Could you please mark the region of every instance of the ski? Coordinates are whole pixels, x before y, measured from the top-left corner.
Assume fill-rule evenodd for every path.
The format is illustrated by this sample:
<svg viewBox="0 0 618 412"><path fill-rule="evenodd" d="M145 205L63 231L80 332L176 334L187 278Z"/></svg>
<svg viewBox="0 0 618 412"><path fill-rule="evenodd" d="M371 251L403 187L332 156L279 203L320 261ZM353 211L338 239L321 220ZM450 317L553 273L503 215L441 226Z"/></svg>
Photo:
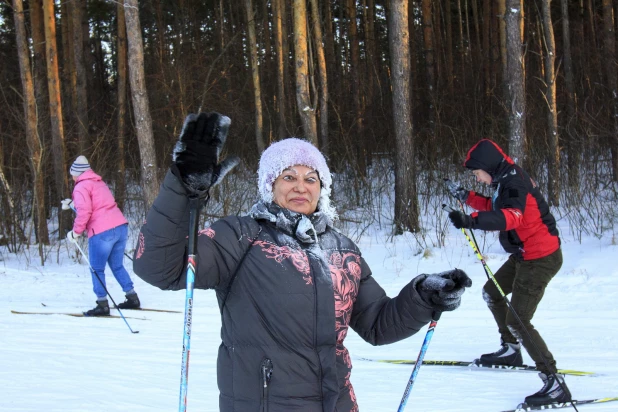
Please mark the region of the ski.
<svg viewBox="0 0 618 412"><path fill-rule="evenodd" d="M486 369L499 370L522 371L529 371L538 372L535 366L526 366L528 365L518 366L492 365L484 364L478 364L474 362L464 361L452 361L430 360L423 360L423 365L452 366ZM414 360L375 359L363 358L359 358L359 360L395 364L413 365L417 362ZM593 372L581 371L566 369L559 369L558 373L566 375L579 376L591 376L597 374Z"/></svg>
<svg viewBox="0 0 618 412"><path fill-rule="evenodd" d="M126 310L145 311L157 312L168 313L182 313L182 311L171 310L161 309L148 308L144 308L130 309L126 308L121 310ZM115 310L115 308L111 308L110 306L110 309Z"/></svg>
<svg viewBox="0 0 618 412"><path fill-rule="evenodd" d="M154 312L171 313L184 313L181 311L173 310L161 309L147 308L129 309L122 309L124 310L129 310L148 311ZM42 303L40 304L44 307L48 307L49 306L43 303ZM109 308L112 310L116 310L115 308L111 307Z"/></svg>
<svg viewBox="0 0 618 412"><path fill-rule="evenodd" d="M519 405L516 409L507 410L501 412L522 412L540 410L551 410L556 409L567 408L572 407L572 403L577 406L587 404L596 404L609 402L614 401L618 401L618 397L609 397L607 398L601 398L585 400L573 400L572 402L556 403L534 406L529 406L524 403Z"/></svg>
<svg viewBox="0 0 618 412"><path fill-rule="evenodd" d="M87 316L83 313L57 312L33 312L19 311L11 310L11 313L15 314L30 315L62 315L76 317L99 318L122 318L118 315L98 316ZM130 319L145 320L149 320L149 319L142 318L128 317L124 317Z"/></svg>

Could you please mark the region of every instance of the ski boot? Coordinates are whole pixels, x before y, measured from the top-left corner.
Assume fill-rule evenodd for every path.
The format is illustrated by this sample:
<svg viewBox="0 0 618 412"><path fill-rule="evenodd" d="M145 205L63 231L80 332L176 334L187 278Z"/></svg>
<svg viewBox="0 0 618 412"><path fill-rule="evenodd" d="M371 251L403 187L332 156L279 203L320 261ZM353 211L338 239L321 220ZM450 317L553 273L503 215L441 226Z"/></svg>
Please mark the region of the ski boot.
<svg viewBox="0 0 618 412"><path fill-rule="evenodd" d="M96 300L97 306L94 308L85 312L83 312L84 316L90 317L103 316L109 316L110 312L109 305L107 300Z"/></svg>
<svg viewBox="0 0 618 412"><path fill-rule="evenodd" d="M544 373L539 373L539 377L543 380L544 386L536 393L525 398L525 404L529 406L536 406L554 403L565 403L571 401L571 394L564 380L564 375L558 374L554 374L548 375Z"/></svg>
<svg viewBox="0 0 618 412"><path fill-rule="evenodd" d="M136 293L127 293L125 302L118 304L118 308L121 309L139 309L140 307L140 301Z"/></svg>
<svg viewBox="0 0 618 412"><path fill-rule="evenodd" d="M474 361L475 364L490 365L517 366L523 366L523 360L521 352L521 345L518 343L502 343L501 348L497 351L492 353L484 354L478 359Z"/></svg>

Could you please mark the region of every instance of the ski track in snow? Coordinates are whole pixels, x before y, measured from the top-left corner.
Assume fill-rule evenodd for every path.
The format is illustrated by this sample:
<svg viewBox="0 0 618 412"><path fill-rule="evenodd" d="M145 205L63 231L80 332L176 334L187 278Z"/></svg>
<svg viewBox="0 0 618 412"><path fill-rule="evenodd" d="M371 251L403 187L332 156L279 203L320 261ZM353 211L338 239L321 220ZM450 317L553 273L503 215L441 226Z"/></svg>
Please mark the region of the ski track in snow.
<svg viewBox="0 0 618 412"><path fill-rule="evenodd" d="M173 411L178 409L183 323L184 314L124 311L126 316L148 318L149 322L129 318L129 324L139 334L131 334L122 319L98 319L10 314L10 310L32 311L79 312L93 307L95 302L87 263L78 263L60 253L60 264L47 262L45 267L28 266L24 259L3 252L0 266L0 411L82 412L87 411ZM608 238L583 240L582 244L563 238L564 266L550 284L533 322L547 342L561 368L597 372L595 377L567 377L566 382L576 399L618 396L618 249ZM375 276L390 296L395 296L403 286L417 274L438 272L457 267L466 270L475 284L464 294L462 306L455 312L443 314L424 359L471 361L484 353L498 349L499 337L492 317L481 297L481 289L486 279L482 267L459 232L453 229L446 241L447 247L432 250L433 257L412 254L413 238L402 236L393 243L377 242L375 236L364 236L358 244ZM421 367L405 411L497 412L514 408L528 395L540 389L541 381L534 372L497 371L426 365ZM216 357L220 339L220 320L214 292L195 290L188 392L188 411L218 411L218 391L216 381ZM353 361L352 381L361 412L396 411L413 367L357 360ZM387 346L373 347L363 341L351 329L345 342L353 358L392 359L416 359L427 328L409 339ZM185 292L164 292L144 283L132 273L143 307L184 311ZM507 256L493 240L485 250L488 265L495 272ZM108 289L118 304L124 300L124 295L107 269ZM578 406L579 411L618 411L616 403ZM524 352L524 363L531 364L531 358ZM128 270L132 263L125 258Z"/></svg>

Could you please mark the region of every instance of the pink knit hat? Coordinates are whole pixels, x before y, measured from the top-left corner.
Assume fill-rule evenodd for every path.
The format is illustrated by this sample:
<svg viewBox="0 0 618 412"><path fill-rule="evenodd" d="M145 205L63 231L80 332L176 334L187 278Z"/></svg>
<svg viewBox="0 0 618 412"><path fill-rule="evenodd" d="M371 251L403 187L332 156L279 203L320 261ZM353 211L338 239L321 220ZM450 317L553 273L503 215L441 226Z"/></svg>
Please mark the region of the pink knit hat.
<svg viewBox="0 0 618 412"><path fill-rule="evenodd" d="M333 221L337 218L337 213L330 203L330 198L332 183L332 177L325 159L321 152L308 141L296 138L288 138L271 144L262 154L259 162L258 177L258 187L261 198L264 202L269 203L273 201L273 184L276 179L286 168L297 165L301 165L310 167L317 171L322 184L320 196L318 203L318 210L322 212Z"/></svg>

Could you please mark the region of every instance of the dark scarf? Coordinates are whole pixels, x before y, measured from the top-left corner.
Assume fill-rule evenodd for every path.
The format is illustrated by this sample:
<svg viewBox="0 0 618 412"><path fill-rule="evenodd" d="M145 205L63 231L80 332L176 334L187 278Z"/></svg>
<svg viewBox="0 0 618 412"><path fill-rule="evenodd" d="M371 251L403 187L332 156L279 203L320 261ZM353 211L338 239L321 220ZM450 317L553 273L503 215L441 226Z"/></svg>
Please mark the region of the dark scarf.
<svg viewBox="0 0 618 412"><path fill-rule="evenodd" d="M274 203L265 203L261 201L254 204L248 215L257 220L266 220L276 224L276 227L287 235L294 237L303 243L311 244L319 242L317 236L323 233L330 224L329 220L326 215L319 211L315 212L309 216L283 208Z"/></svg>

